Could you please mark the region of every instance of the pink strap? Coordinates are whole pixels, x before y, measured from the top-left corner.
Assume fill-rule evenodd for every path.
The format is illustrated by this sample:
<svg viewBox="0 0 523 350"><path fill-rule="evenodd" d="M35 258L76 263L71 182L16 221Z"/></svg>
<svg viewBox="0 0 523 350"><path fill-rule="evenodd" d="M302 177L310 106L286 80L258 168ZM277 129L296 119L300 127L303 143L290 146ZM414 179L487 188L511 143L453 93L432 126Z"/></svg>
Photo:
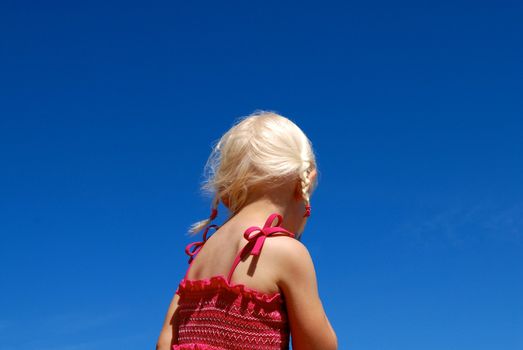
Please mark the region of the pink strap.
<svg viewBox="0 0 523 350"><path fill-rule="evenodd" d="M192 263L195 257L201 249L207 240L208 239L207 235L210 228L214 228L216 232L216 230L220 227L219 226L214 224L212 225L207 226L203 234L203 241L199 241L190 243L186 246L185 251L188 256L189 254L189 261L188 259L189 266L187 269L186 273L184 278L186 278L192 265Z"/></svg>
<svg viewBox="0 0 523 350"><path fill-rule="evenodd" d="M276 213L272 213L268 218L262 228L254 226L248 228L244 233L244 238L249 241L241 250L237 255L226 280L230 283L233 272L240 261L247 253L255 256L259 256L265 240L268 236L287 235L294 238L295 234L279 226L282 221L282 216ZM277 218L276 226L272 226L274 218Z"/></svg>

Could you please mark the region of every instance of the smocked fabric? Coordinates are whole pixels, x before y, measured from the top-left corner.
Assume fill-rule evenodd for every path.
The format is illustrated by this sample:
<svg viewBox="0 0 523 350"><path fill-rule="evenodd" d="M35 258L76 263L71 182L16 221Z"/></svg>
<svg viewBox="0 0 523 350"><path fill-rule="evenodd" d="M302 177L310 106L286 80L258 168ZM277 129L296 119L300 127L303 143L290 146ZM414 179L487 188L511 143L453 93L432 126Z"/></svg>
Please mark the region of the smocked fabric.
<svg viewBox="0 0 523 350"><path fill-rule="evenodd" d="M188 272L194 260L195 251L186 250L190 256L189 267L176 292L179 296L178 307L175 318L176 322L177 338L173 350L201 349L206 350L274 350L289 349L290 331L284 297L281 293L263 293L242 284L231 284L230 280L237 264L246 254L259 255L263 246L264 240L268 237L278 235L287 235L294 238L294 234L278 226L283 218L278 214L271 214L262 229L254 226L247 229L244 233L244 237L249 241L237 255L227 277L221 275L199 280L191 280L187 279ZM200 250L207 238L205 231L203 242L191 243L188 248L195 246ZM274 218L278 219L276 226L271 226Z"/></svg>

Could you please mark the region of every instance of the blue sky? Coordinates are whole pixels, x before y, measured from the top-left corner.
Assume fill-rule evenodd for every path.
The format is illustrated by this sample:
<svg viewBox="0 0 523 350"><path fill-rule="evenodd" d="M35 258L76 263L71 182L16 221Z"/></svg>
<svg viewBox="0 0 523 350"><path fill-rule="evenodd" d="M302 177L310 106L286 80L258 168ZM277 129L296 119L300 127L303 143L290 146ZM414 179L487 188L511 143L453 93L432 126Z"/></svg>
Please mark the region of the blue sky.
<svg viewBox="0 0 523 350"><path fill-rule="evenodd" d="M292 119L308 134L317 152L320 180L312 201L313 213L303 237L315 262L323 305L339 337L340 349L377 350L523 349L523 156L522 86L523 80L523 5L518 1L304 2L54 2L6 1L1 4L0 107L0 343L5 350L153 349L171 298L188 264L183 247L192 240L185 233L190 224L209 215L209 199L199 194L202 171L213 142L230 127L234 119L258 109L274 110ZM226 217L222 208L218 223Z"/></svg>

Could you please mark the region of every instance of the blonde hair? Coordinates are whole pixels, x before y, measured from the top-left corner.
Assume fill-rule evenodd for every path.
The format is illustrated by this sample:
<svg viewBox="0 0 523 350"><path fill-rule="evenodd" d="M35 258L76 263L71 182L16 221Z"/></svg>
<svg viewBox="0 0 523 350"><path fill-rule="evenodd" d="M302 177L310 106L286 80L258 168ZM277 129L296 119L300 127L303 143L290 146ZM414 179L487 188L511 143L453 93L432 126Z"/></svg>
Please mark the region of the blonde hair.
<svg viewBox="0 0 523 350"><path fill-rule="evenodd" d="M271 188L294 180L301 179L301 185L302 195L306 205L309 204L310 195L317 185L317 180L311 185L308 175L317 165L311 142L299 127L289 119L272 111L257 110L251 114L238 118L230 129L215 144L205 166L206 178L200 188L214 196L210 208L216 211L221 198L226 198L231 216L235 214L244 206L250 189L260 186ZM189 230L189 234L195 234L209 224L214 218L212 214L210 218L194 223Z"/></svg>

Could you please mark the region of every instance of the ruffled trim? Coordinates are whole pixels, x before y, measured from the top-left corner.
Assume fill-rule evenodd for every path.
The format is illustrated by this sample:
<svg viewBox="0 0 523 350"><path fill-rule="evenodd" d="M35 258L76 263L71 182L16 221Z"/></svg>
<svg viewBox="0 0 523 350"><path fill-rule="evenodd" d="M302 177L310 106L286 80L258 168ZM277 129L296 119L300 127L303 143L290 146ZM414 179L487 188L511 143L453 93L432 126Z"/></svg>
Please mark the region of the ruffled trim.
<svg viewBox="0 0 523 350"><path fill-rule="evenodd" d="M222 288L244 296L248 298L255 299L267 303L279 304L283 303L283 298L280 292L272 293L264 293L248 287L243 284L230 284L223 275L216 275L218 276L213 276L207 279L194 280L182 279L176 292L178 295L185 291L197 291L218 289Z"/></svg>

